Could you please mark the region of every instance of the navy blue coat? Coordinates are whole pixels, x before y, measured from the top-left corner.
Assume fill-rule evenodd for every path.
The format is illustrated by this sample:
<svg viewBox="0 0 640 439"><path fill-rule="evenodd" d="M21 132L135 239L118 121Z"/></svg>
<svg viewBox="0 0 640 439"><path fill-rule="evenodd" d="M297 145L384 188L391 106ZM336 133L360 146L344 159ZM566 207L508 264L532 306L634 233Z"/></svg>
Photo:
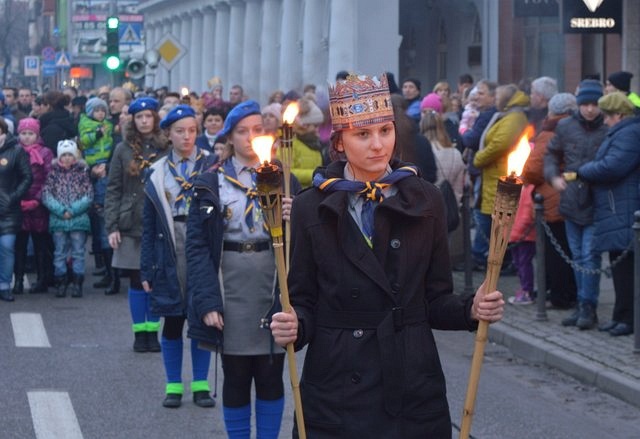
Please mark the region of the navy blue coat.
<svg viewBox="0 0 640 439"><path fill-rule="evenodd" d="M633 117L622 120L610 129L603 142L597 151L594 160L581 166L578 171L579 176L592 184L594 211L595 239L595 250L600 251L618 251L626 249L632 244L633 236L632 226L634 219L634 212L640 209L640 117Z"/></svg>
<svg viewBox="0 0 640 439"><path fill-rule="evenodd" d="M211 147L207 138L205 134L204 133L202 134L196 138L196 146L202 149L206 150L210 152L213 152L213 148Z"/></svg>
<svg viewBox="0 0 640 439"><path fill-rule="evenodd" d="M162 188L163 173L158 171L165 165L166 157L155 162L145 184L145 193L141 247L141 280L149 282L153 290L151 294L151 310L155 315L164 316L183 316L187 314L187 295L183 295L179 283L177 273L175 244L172 215ZM202 169L208 169L216 163L217 157L213 155L207 155Z"/></svg>

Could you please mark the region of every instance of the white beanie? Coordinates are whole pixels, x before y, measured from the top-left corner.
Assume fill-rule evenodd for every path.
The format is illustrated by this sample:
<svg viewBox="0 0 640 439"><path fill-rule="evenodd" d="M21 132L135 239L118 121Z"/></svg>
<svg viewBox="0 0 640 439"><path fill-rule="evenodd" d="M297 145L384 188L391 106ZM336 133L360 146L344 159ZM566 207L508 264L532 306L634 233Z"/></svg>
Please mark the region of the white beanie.
<svg viewBox="0 0 640 439"><path fill-rule="evenodd" d="M58 142L57 149L57 157L60 158L63 154L68 153L73 155L77 160L79 157L77 143L72 140L62 140Z"/></svg>
<svg viewBox="0 0 640 439"><path fill-rule="evenodd" d="M303 97L298 102L300 111L297 117L298 121L301 125L308 124L313 124L318 125L322 124L324 120L324 116L321 110L311 98Z"/></svg>

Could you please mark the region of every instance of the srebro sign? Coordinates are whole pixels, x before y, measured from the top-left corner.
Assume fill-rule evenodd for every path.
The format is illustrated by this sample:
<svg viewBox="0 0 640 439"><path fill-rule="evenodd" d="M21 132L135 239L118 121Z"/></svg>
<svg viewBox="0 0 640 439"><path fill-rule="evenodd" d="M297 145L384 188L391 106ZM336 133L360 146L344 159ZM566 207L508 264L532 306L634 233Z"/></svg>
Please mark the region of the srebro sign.
<svg viewBox="0 0 640 439"><path fill-rule="evenodd" d="M563 31L567 33L622 33L622 0L562 0L562 8Z"/></svg>

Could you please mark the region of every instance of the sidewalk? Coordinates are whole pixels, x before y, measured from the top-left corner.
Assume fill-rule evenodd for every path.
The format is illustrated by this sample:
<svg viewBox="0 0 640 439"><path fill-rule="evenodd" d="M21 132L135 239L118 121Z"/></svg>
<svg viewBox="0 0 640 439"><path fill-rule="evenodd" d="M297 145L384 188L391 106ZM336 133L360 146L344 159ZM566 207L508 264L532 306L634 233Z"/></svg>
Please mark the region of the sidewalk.
<svg viewBox="0 0 640 439"><path fill-rule="evenodd" d="M634 335L613 337L596 329L583 331L573 327L563 327L560 322L571 311L547 309L547 321L536 321L537 305L517 306L506 303L505 308L505 316L501 322L490 325L489 339L508 348L516 355L527 360L555 368L584 382L636 406L640 407L640 354L634 354L633 349ZM603 275L601 279L600 302L598 308L598 317L600 322L608 321L611 317L614 301L613 281ZM502 291L506 298L513 295L519 284L517 276L504 276L499 279L498 289ZM456 291L464 291L464 272L453 272ZM473 272L474 288L481 283L485 273Z"/></svg>

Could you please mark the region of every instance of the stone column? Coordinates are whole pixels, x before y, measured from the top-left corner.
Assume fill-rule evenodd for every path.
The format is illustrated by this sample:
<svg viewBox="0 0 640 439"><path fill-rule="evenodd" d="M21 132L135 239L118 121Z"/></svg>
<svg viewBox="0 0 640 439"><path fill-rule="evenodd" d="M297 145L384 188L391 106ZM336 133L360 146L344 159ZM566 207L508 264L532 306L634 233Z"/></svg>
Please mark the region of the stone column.
<svg viewBox="0 0 640 439"><path fill-rule="evenodd" d="M242 62L244 43L245 2L241 0L230 0L230 20L229 33L228 76L222 80L226 85L224 98L228 99L228 92L231 86L242 82Z"/></svg>
<svg viewBox="0 0 640 439"><path fill-rule="evenodd" d="M190 43L188 47L189 53L189 68L188 85L191 90L195 90L199 94L203 91L202 86L203 82L202 77L202 66L206 57L203 51L203 41L205 38L205 32L203 26L203 13L199 10L191 11Z"/></svg>
<svg viewBox="0 0 640 439"><path fill-rule="evenodd" d="M354 25L354 19L357 13L357 6L355 0L331 0L330 15L329 46L330 50L328 61L328 80L333 81L337 72L341 70L353 71L356 69L355 62L356 57L355 44L357 33L357 25Z"/></svg>
<svg viewBox="0 0 640 439"><path fill-rule="evenodd" d="M260 64L261 38L261 27L262 21L261 17L262 9L262 0L246 0L242 57L241 84L244 89L245 95L253 99L258 99L258 85L262 70Z"/></svg>
<svg viewBox="0 0 640 439"><path fill-rule="evenodd" d="M180 16L181 25L180 32L178 39L184 48L185 52L178 62L174 69L177 70L177 78L176 91L180 92L182 87L186 86L191 88L190 77L189 72L193 66L194 62L194 56L200 56L200 53L194 53L190 44L191 40L192 16L187 12L183 12Z"/></svg>
<svg viewBox="0 0 640 439"><path fill-rule="evenodd" d="M302 79L303 83L322 84L325 82L326 56L326 48L322 46L323 30L322 25L324 21L322 18L325 11L325 2L318 0L307 0L304 4L303 25L302 30L303 34L302 53ZM343 0L339 3L349 2L351 0Z"/></svg>
<svg viewBox="0 0 640 439"><path fill-rule="evenodd" d="M203 7L203 22L202 35L203 47L201 55L202 60L201 71L201 82L199 85L202 91L208 90L206 83L214 74L215 70L215 46L216 16L215 9L210 6Z"/></svg>
<svg viewBox="0 0 640 439"><path fill-rule="evenodd" d="M264 0L263 4L262 21L262 34L261 41L262 47L260 60L259 93L256 97L261 103L266 104L269 94L278 88L279 70L279 53L281 5L281 0Z"/></svg>
<svg viewBox="0 0 640 439"><path fill-rule="evenodd" d="M300 48L301 41L299 32L300 22L300 0L283 0L282 22L280 40L280 88L285 91L293 89L301 89L302 83L302 64Z"/></svg>
<svg viewBox="0 0 640 439"><path fill-rule="evenodd" d="M228 80L228 69L229 47L230 15L230 10L229 5L226 1L216 3L216 15L214 60L215 74L217 76L222 80L224 85Z"/></svg>

